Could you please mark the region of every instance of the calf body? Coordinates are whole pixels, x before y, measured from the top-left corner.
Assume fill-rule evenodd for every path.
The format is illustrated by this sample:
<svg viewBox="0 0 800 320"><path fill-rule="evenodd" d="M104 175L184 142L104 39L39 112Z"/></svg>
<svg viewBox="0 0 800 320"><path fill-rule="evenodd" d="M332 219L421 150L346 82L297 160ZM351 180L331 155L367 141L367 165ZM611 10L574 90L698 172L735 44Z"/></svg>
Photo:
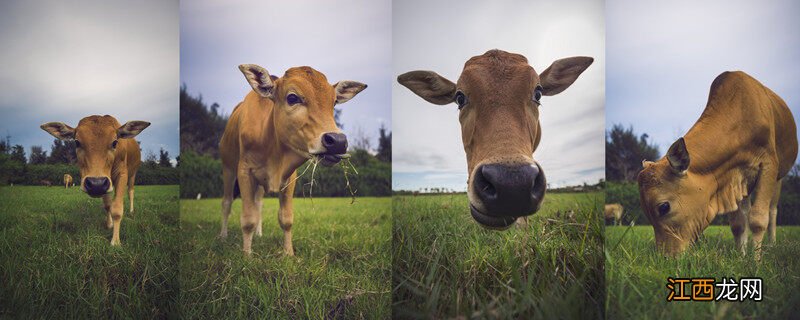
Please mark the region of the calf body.
<svg viewBox="0 0 800 320"><path fill-rule="evenodd" d="M125 190L127 190L130 203L130 212L133 212L134 186L136 174L141 162L140 150L138 144L133 138L151 124L147 121L131 121L121 126L116 119L108 115L102 116L94 115L82 119L77 127L73 128L61 122L52 122L44 124L40 127L57 138L64 140L75 140L76 148L76 154L81 177L81 190L93 197L102 197L105 210L107 214L107 226L114 229L110 245L117 246L121 244L119 234L123 213Z"/></svg>
<svg viewBox="0 0 800 320"><path fill-rule="evenodd" d="M606 204L604 208L604 217L606 220L613 219L614 225L618 225L620 221L621 217L623 213L623 206L617 202L613 204Z"/></svg>
<svg viewBox="0 0 800 320"><path fill-rule="evenodd" d="M684 251L702 232L718 214L730 214L731 228L738 247L744 252L747 242L746 230L750 229L756 256L759 257L764 234L768 229L773 242L775 237L775 224L781 181L794 164L798 150L796 127L790 110L781 98L750 76L742 72L725 72L718 76L712 83L707 105L700 118L686 134L672 145L665 156L656 162L644 162L644 168L638 177L642 205L655 230L656 245L669 255Z"/></svg>
<svg viewBox="0 0 800 320"><path fill-rule="evenodd" d="M324 75L309 67L290 68L281 79L270 75L266 70L256 65L241 65L240 69L253 89L234 110L229 119L220 143L223 172L224 193L222 205L221 238L227 237L227 226L236 183L239 188L243 204L240 219L243 236L243 252L251 254L253 234L262 235L262 199L266 191L279 193L278 221L284 233L284 250L287 255L293 255L292 235L293 213L292 202L295 185L296 169L309 159L315 159L326 165L336 164L347 150L347 139L336 126L333 115L334 104L343 103L364 89L367 85L351 81L343 81L333 85L329 84Z"/></svg>

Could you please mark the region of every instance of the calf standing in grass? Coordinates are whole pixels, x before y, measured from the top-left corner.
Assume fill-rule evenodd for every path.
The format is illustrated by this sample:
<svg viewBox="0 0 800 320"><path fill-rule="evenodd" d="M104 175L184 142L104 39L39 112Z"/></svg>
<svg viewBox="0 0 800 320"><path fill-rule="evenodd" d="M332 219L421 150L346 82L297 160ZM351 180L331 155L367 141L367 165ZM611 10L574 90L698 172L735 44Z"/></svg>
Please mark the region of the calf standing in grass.
<svg viewBox="0 0 800 320"><path fill-rule="evenodd" d="M604 208L604 216L605 220L613 220L613 225L619 225L623 212L623 206L617 202L612 204L606 204Z"/></svg>
<svg viewBox="0 0 800 320"><path fill-rule="evenodd" d="M130 204L130 212L134 212L134 185L136 174L141 162L141 156L139 146L133 138L150 125L147 121L131 121L121 126L115 118L108 115L102 116L94 115L81 119L77 127L73 128L61 122L51 122L43 124L41 128L57 138L63 140L75 140L76 153L81 179L81 190L93 198L102 197L107 217L107 228L113 228L113 235L111 241L112 246L120 246L119 230L124 209L124 195L127 187Z"/></svg>
<svg viewBox="0 0 800 320"><path fill-rule="evenodd" d="M63 180L64 182L65 188L68 188L72 186L73 182L73 177L69 174L64 174Z"/></svg>
<svg viewBox="0 0 800 320"><path fill-rule="evenodd" d="M798 151L797 131L793 116L786 104L780 97L756 80L743 72L723 72L712 83L707 105L700 118L684 136L673 143L663 158L655 162L645 161L638 178L642 206L654 228L656 245L667 254L672 256L687 249L719 214L729 214L731 230L737 246L744 254L747 242L747 228L751 230L756 259L760 258L761 246L765 231L769 232L771 241L775 242L777 207L780 195L781 179L786 176L794 164Z"/></svg>
<svg viewBox="0 0 800 320"><path fill-rule="evenodd" d="M287 255L293 255L291 227L293 222L292 200L295 187L296 169L310 159L315 159L326 165L333 165L341 160L347 149L347 138L336 125L334 119L334 105L346 102L368 86L352 81L341 81L331 86L323 74L309 67L299 67L288 69L282 78L271 76L262 66L245 64L238 67L253 89L234 110L229 119L220 143L220 150L223 168L224 193L222 205L221 238L227 237L227 225L237 184L244 204L240 220L243 236L243 251L250 255L253 234L262 236L262 199L266 191L279 192L279 202L278 221L284 232L284 250Z"/></svg>

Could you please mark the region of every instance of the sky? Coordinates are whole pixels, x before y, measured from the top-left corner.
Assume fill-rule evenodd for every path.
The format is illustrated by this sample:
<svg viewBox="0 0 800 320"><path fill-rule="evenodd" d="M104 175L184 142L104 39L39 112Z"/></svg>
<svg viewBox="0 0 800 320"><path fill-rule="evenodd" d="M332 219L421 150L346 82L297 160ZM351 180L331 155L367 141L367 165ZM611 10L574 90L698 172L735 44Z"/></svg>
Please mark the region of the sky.
<svg viewBox="0 0 800 320"><path fill-rule="evenodd" d="M605 89L604 6L603 1L424 1L394 1L393 14L393 56L395 76L413 70L432 70L454 82L458 79L466 60L494 48L525 55L536 71L542 73L554 60L574 56L591 56L596 60L570 88L558 95L543 98L540 113L542 140L533 156L544 169L549 184L553 187L595 182L604 177L604 93ZM461 191L466 190L467 172L466 156L463 148L456 104L441 106L428 103L393 80L393 190L418 190L422 188L441 187Z"/></svg>
<svg viewBox="0 0 800 320"><path fill-rule="evenodd" d="M332 84L342 80L353 80L368 84L367 88L350 101L338 106L342 111L341 121L352 144L356 137L369 136L372 149L377 148L378 130L382 124L391 129L391 53L391 1L357 1L344 3L332 1L222 1L201 0L197 1L181 1L181 82L186 84L190 95L201 95L208 104L216 102L223 113L229 114L251 89L237 66L245 63L258 64L274 75L282 76L287 69L298 66L310 66L323 73Z"/></svg>
<svg viewBox="0 0 800 320"><path fill-rule="evenodd" d="M143 158L149 150L155 153L162 147L174 158L179 153L179 113L178 109L179 87L179 55L178 20L179 10L177 1L150 1L120 2L98 1L36 1L0 1L0 42L4 48L0 52L0 136L11 136L11 144L22 144L29 156L31 146L38 145L49 151L54 138L38 127L45 122L59 121L75 127L81 118L95 114L110 114L122 123L132 120L144 120L153 123L137 137L144 151Z"/></svg>
<svg viewBox="0 0 800 320"><path fill-rule="evenodd" d="M796 122L800 124L800 82L796 79L800 71L800 19L796 18L800 10L800 2L791 0L770 1L769 5L756 1L684 1L654 2L608 0L607 5L607 19L606 44L608 59L607 67L606 120L609 128L614 124L632 125L635 132L648 134L662 155L674 141L690 129L705 108L711 83L723 71L741 70L751 75L784 99L792 111Z"/></svg>

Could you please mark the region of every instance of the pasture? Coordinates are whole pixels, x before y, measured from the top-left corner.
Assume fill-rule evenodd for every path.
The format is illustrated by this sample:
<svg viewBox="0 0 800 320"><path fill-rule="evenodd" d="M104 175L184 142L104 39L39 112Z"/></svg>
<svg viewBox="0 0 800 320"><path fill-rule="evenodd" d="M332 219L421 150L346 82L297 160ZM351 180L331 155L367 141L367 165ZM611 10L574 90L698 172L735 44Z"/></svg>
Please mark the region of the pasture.
<svg viewBox="0 0 800 320"><path fill-rule="evenodd" d="M5 186L0 188L0 305L0 318L91 318L127 318L136 319L173 318L177 313L176 302L178 287L177 268L178 186L136 186L135 213L128 214L128 198L120 232L122 247L110 247L111 230L106 228L106 215L102 207L102 200L90 198L76 187Z"/></svg>
<svg viewBox="0 0 800 320"><path fill-rule="evenodd" d="M486 230L474 222L469 212L467 196L463 194L420 196L395 196L393 206L393 317L402 319L419 318L574 318L587 319L603 317L604 296L602 238L602 208L605 198L602 192L588 193L554 193L546 195L541 211L530 217L527 227L516 226L502 232Z"/></svg>
<svg viewBox="0 0 800 320"><path fill-rule="evenodd" d="M241 199L235 200L229 222L229 234L226 240L218 239L221 215L221 199L181 200L181 231L184 243L179 267L181 291L179 297L182 318L235 319L341 318L350 319L390 319L390 253L391 198L357 198L352 205L350 198L295 198L293 231L294 257L285 256L282 249L283 233L278 224L277 215L278 202L273 196L264 199L263 237L254 236L252 257L245 257L242 251L242 235L239 222Z"/></svg>
<svg viewBox="0 0 800 320"><path fill-rule="evenodd" d="M617 319L690 319L694 318L737 319L747 318L762 319L785 319L797 317L800 307L800 255L796 252L800 244L800 226L777 226L777 244L771 244L765 236L765 246L761 263L754 263L751 250L745 258L736 249L728 226L710 226L698 242L677 258L665 258L655 251L654 233L652 226L606 226L605 236L607 300L607 317ZM668 301L667 277L678 278L693 278L710 277L720 281L722 277L734 278L737 282L744 277L762 277L763 300L758 302L747 300L743 302L715 301Z"/></svg>

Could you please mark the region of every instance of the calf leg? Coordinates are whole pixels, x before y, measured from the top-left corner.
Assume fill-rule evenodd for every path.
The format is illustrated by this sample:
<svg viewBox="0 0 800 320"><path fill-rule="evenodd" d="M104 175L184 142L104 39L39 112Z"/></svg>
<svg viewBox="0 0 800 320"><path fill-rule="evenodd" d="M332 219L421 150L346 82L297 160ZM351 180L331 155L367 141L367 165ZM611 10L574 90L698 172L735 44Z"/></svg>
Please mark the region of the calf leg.
<svg viewBox="0 0 800 320"><path fill-rule="evenodd" d="M104 209L107 215L107 220L106 225L108 229L111 229L113 226L111 211L112 196L111 194L107 194L103 196Z"/></svg>
<svg viewBox="0 0 800 320"><path fill-rule="evenodd" d="M769 223L768 227L768 231L770 238L770 243L774 244L776 241L776 228L777 208L779 201L781 192L782 180L778 180L775 187L775 192L772 200L770 206Z"/></svg>
<svg viewBox="0 0 800 320"><path fill-rule="evenodd" d="M129 213L133 214L134 210L134 186L136 174L134 173L129 179L127 184L128 188L128 196L130 204L130 208Z"/></svg>
<svg viewBox="0 0 800 320"><path fill-rule="evenodd" d="M120 246L121 243L119 235L124 209L124 200L125 190L127 183L127 174L122 173L116 182L114 199L111 204L111 216L113 224L113 231L111 243L112 246Z"/></svg>
<svg viewBox="0 0 800 320"><path fill-rule="evenodd" d="M234 174L233 170L228 169L227 167L223 167L223 188L222 211L221 228L218 237L222 239L227 238L228 230L228 219L231 212L231 208L233 200L234 187L236 175Z"/></svg>
<svg viewBox="0 0 800 320"><path fill-rule="evenodd" d="M256 197L256 206L258 215L258 219L255 234L260 237L262 236L263 232L262 233L263 219L263 199L265 191L263 187L258 187Z"/></svg>
<svg viewBox="0 0 800 320"><path fill-rule="evenodd" d="M297 173L293 173L289 181L292 181L284 190L280 192L279 199L279 211L278 218L280 226L284 232L284 251L286 255L293 256L294 254L292 239L292 233L291 229L293 224L293 208L292 203L295 186L294 178Z"/></svg>
<svg viewBox="0 0 800 320"><path fill-rule="evenodd" d="M751 231L756 261L760 260L761 254L761 246L765 232L769 224L770 208L776 189L775 179L776 175L769 165L764 164L762 168L755 187L754 197L749 217L749 227Z"/></svg>
<svg viewBox="0 0 800 320"><path fill-rule="evenodd" d="M737 250L739 250L744 255L746 251L747 242L748 238L747 229L748 214L750 210L750 199L746 197L739 202L739 209L729 214L730 226L735 242Z"/></svg>
<svg viewBox="0 0 800 320"><path fill-rule="evenodd" d="M252 252L252 242L253 236L258 220L257 204L255 200L258 186L256 185L255 181L250 175L248 170L244 169L240 169L238 173L238 182L241 193L243 210L240 216L240 222L243 234L243 251L249 256Z"/></svg>

